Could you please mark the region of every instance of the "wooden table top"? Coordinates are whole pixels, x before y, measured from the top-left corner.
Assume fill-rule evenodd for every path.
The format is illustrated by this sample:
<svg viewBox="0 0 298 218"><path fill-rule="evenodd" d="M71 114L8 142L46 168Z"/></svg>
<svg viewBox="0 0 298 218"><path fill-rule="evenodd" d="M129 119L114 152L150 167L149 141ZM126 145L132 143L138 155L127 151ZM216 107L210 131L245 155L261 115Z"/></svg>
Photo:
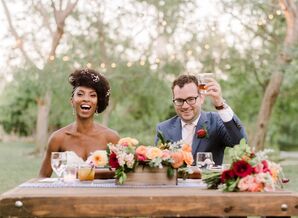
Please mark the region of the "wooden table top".
<svg viewBox="0 0 298 218"><path fill-rule="evenodd" d="M298 193L289 191L284 191L261 193L251 193L245 192L239 193L224 193L218 190L207 190L200 187L114 187L99 187L101 188L79 187L49 188L35 188L17 187L0 195L0 217L12 216L27 217L76 217L127 216L291 216L298 215Z"/></svg>

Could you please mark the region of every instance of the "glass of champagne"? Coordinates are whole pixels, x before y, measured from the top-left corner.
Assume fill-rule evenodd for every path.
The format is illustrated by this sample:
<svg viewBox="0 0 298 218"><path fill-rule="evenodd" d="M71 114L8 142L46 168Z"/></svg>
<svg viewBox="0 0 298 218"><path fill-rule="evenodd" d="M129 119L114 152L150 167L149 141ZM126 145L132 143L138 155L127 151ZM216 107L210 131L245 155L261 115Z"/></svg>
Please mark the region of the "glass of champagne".
<svg viewBox="0 0 298 218"><path fill-rule="evenodd" d="M211 152L198 152L196 158L196 164L197 166L200 170L209 169L214 165L212 154Z"/></svg>
<svg viewBox="0 0 298 218"><path fill-rule="evenodd" d="M51 157L51 166L53 170L56 174L58 177L58 181L61 182L62 180L62 174L64 171L67 165L67 153L65 152L52 152Z"/></svg>

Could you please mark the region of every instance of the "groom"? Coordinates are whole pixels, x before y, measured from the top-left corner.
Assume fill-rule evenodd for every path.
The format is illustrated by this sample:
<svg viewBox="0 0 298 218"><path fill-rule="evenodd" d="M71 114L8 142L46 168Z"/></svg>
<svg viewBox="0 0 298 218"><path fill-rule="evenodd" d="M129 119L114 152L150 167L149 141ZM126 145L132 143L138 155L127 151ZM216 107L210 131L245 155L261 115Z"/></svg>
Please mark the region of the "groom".
<svg viewBox="0 0 298 218"><path fill-rule="evenodd" d="M198 81L196 77L192 75L181 75L173 82L172 86L173 104L177 115L157 125L156 131L162 133L166 141L168 140L174 142L183 139L185 143L192 145L192 153L195 161L196 152L212 152L214 161L216 165L222 164L225 147L231 147L239 143L242 138L246 138L246 134L243 126L231 108L227 105L222 97L221 88L215 79L209 78L207 82L207 93L201 94L198 88ZM200 110L206 96L210 96L217 112L205 112Z"/></svg>

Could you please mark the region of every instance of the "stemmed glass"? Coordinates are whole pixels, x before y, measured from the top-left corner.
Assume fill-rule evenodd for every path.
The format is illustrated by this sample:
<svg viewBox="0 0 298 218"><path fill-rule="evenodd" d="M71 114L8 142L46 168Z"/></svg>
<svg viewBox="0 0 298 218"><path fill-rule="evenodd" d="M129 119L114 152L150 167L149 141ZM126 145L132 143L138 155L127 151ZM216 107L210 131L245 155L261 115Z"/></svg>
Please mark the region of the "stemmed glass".
<svg viewBox="0 0 298 218"><path fill-rule="evenodd" d="M67 165L67 153L65 152L52 152L51 157L51 166L54 172L56 173L58 177L58 181L61 182L62 180L62 174L64 171Z"/></svg>
<svg viewBox="0 0 298 218"><path fill-rule="evenodd" d="M214 164L212 154L211 152L198 152L196 158L196 163L198 168L202 170L205 169L210 169Z"/></svg>

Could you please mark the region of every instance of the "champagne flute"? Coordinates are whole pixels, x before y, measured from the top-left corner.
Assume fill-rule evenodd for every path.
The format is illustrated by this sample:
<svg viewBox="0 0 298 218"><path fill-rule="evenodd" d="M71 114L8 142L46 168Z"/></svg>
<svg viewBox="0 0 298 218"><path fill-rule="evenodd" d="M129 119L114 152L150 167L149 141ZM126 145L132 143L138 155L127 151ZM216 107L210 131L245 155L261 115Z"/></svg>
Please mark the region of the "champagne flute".
<svg viewBox="0 0 298 218"><path fill-rule="evenodd" d="M51 157L51 166L53 170L56 174L58 177L58 181L61 182L62 180L61 176L65 169L67 164L67 153L65 152L52 152Z"/></svg>
<svg viewBox="0 0 298 218"><path fill-rule="evenodd" d="M198 152L196 158L196 163L198 168L202 170L205 169L209 169L214 165L212 153L210 152Z"/></svg>

